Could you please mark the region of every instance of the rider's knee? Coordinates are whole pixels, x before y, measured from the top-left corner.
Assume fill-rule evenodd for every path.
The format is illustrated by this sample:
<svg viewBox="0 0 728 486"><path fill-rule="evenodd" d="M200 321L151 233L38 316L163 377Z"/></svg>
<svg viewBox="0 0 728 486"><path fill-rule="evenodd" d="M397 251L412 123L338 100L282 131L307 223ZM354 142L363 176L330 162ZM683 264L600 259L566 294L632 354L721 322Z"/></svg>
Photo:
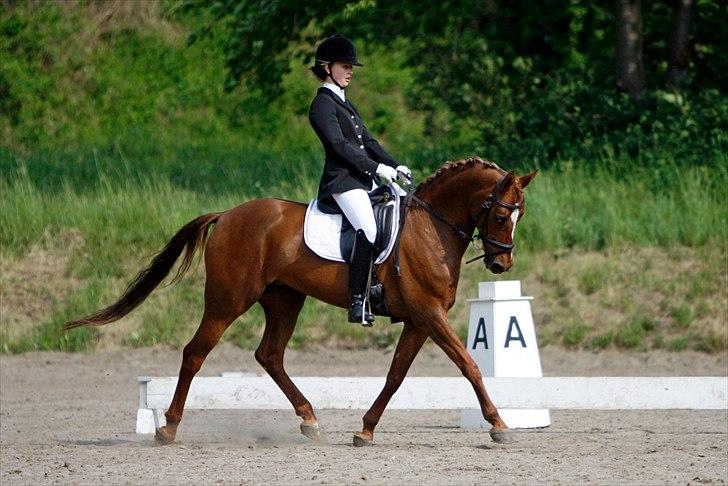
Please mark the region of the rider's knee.
<svg viewBox="0 0 728 486"><path fill-rule="evenodd" d="M377 231L376 225L363 225L362 229L368 241L373 244L376 241Z"/></svg>

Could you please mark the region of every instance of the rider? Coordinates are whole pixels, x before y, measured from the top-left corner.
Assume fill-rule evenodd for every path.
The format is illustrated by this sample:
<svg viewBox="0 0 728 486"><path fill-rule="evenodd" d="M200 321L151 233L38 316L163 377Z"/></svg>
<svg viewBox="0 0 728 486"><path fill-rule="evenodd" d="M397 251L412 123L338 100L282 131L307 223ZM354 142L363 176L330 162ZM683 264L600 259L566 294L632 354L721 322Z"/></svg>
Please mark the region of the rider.
<svg viewBox="0 0 728 486"><path fill-rule="evenodd" d="M349 272L350 307L348 314L348 322L371 323L375 319L364 307L365 292L370 270L377 230L368 192L379 186L382 181L391 182L401 173L408 179L411 175L410 169L394 160L368 132L356 108L346 99L345 90L351 79L354 66L364 66L358 62L356 48L351 41L337 34L324 40L317 48L314 65L310 69L322 83L310 107L309 120L325 149L325 164L318 191L318 203L324 207L339 208L355 230L356 234Z"/></svg>

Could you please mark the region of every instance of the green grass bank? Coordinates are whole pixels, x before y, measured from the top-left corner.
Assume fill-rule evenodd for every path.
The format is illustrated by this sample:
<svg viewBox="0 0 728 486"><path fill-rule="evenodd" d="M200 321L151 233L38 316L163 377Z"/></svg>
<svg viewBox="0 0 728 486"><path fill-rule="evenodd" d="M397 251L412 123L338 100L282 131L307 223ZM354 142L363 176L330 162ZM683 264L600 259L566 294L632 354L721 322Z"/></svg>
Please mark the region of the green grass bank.
<svg viewBox="0 0 728 486"><path fill-rule="evenodd" d="M62 321L83 315L115 300L128 282L180 226L201 213L224 210L252 198L267 195L306 201L315 195L318 163L314 156L285 159L273 157L239 163L233 155L219 160L174 161L166 167L98 155L77 165L79 171L52 177L54 159L4 158L0 190L0 236L2 272L2 352L20 352L37 349L88 350L111 345L144 346L160 343L182 346L193 334L202 312L203 268L173 286L162 288L128 318L104 328L60 332ZM463 337L468 322L465 298L474 296L477 281L498 278L522 280L525 292L536 297L534 311L541 343L577 348L694 349L712 352L726 350L725 321L726 252L728 209L725 204L728 172L724 167L663 167L660 172L638 170L621 171L563 162L558 168L543 171L527 191L528 213L518 228L515 270L497 278L479 265L464 266L458 301L450 316ZM332 344L351 346L390 346L399 334L400 326L383 324L370 331L345 324L343 311L308 300L291 345ZM262 331L263 315L257 305L230 328L224 338L244 347L255 347ZM71 165L61 159L59 169Z"/></svg>

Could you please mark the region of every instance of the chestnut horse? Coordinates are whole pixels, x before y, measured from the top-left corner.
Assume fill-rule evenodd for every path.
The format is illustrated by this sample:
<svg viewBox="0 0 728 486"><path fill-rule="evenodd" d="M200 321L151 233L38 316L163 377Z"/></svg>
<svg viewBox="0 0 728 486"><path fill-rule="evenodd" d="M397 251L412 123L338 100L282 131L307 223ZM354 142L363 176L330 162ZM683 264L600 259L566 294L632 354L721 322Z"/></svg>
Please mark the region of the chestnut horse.
<svg viewBox="0 0 728 486"><path fill-rule="evenodd" d="M344 309L348 304L348 267L344 264L323 260L307 248L302 237L306 204L274 199L256 199L224 212L203 215L184 225L144 271L140 272L117 302L85 318L67 323L64 328L104 325L121 318L138 306L168 274L183 251L185 255L175 280L189 268L196 250L204 247L206 273L204 313L199 328L185 347L177 387L166 415L166 426L157 429L156 438L161 443L173 443L180 422L191 381L230 324L257 302L261 303L266 319L265 331L254 356L291 402L296 414L303 420L300 426L303 434L313 439L321 437L313 407L291 380L283 366L285 350L307 295ZM483 242L485 266L495 273L502 273L512 266L512 243L516 223L524 214L523 190L538 172L520 178L476 157L445 165L416 188L402 232L400 247L401 277L395 274L391 258L378 267L378 277L386 289L386 302L392 314L403 319L403 327L383 389L363 418L363 429L353 437L356 446L371 444L375 428L387 404L400 385L415 357L429 336L458 367L474 388L484 417L492 425L490 436L496 442L510 442L512 437L485 389L480 371L448 321L447 313L455 301L462 258L476 228Z"/></svg>

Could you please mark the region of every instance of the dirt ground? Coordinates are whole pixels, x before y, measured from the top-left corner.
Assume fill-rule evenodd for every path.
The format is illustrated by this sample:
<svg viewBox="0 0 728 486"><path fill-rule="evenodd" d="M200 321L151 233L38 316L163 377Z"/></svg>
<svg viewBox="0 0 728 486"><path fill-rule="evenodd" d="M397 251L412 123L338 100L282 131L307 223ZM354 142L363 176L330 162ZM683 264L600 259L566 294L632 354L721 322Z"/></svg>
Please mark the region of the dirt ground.
<svg viewBox="0 0 728 486"><path fill-rule="evenodd" d="M352 432L360 430L362 411L319 411L319 421L329 441L316 445L298 433L298 420L292 411L187 411L174 446L156 446L151 436L136 435L137 375L176 376L181 356L180 351L161 347L83 354L39 353L0 357L0 483L4 485L61 483L106 484L128 483L137 484L333 484L473 484L486 482L500 484L724 484L728 482L728 411L552 411L552 426L543 430L519 431L516 444L495 445L484 431L465 431L458 429L458 411L387 411L377 428L374 447L354 448L351 444ZM693 353L609 353L568 352L548 347L541 351L544 373L551 376L638 375L728 375L728 356ZM291 376L317 375L322 376L385 375L392 352L320 349L313 351L288 351L287 366ZM212 352L199 375L216 375L224 371L261 371L250 352L222 344ZM457 370L438 349L428 345L414 363L410 376L458 376Z"/></svg>

